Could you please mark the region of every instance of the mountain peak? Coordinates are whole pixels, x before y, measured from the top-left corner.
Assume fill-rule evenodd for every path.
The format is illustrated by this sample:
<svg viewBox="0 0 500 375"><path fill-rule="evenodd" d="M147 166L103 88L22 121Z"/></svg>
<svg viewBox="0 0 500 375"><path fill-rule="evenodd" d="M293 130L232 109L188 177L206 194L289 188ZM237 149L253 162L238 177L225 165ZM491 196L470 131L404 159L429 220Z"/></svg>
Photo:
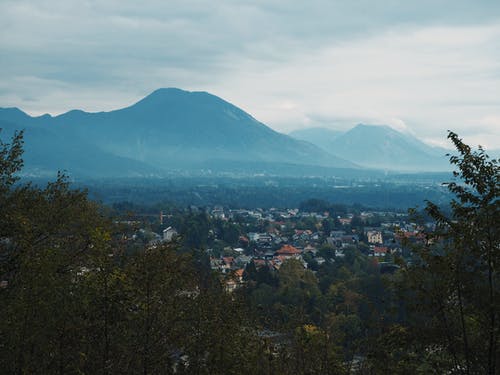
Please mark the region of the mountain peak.
<svg viewBox="0 0 500 375"><path fill-rule="evenodd" d="M209 100L216 102L225 102L216 96L204 91L189 91L171 87L172 88L160 88L154 91L133 105L133 107L138 106L144 106L149 108L166 105L168 104L173 105L183 104L189 102L205 102Z"/></svg>
<svg viewBox="0 0 500 375"><path fill-rule="evenodd" d="M89 113L77 110L70 111L57 117L29 118L31 127L28 148L38 149L54 156L53 160L62 158L52 153L53 145L47 149L45 141L39 142L35 131L45 131L48 135L43 139L50 139L54 136L72 140L75 150L92 149L106 153L108 159L113 156L141 162L163 170L204 169L211 165L216 169L233 168L234 163L251 163L261 170L266 165L286 164L342 168L357 168L357 165L329 154L311 144L299 141L277 132L256 120L246 112L221 98L206 92L181 90L177 88L160 88L131 106L106 112ZM15 124L28 125L28 121L11 121ZM70 154L67 149L59 154ZM86 146L75 147L78 143Z"/></svg>
<svg viewBox="0 0 500 375"><path fill-rule="evenodd" d="M334 140L330 147L336 155L347 159L366 167L400 170L437 170L441 171L446 170L448 163L441 157L439 152L411 135L400 132L386 125L375 125L359 124Z"/></svg>
<svg viewBox="0 0 500 375"><path fill-rule="evenodd" d="M6 107L4 108L0 108L0 111L4 113L21 114L25 114L23 115L27 114L18 108L16 107Z"/></svg>
<svg viewBox="0 0 500 375"><path fill-rule="evenodd" d="M375 131L379 131L383 130L388 131L395 131L394 129L387 125L379 124L367 124L359 123L361 124L357 124L354 128L350 129L352 130L356 129L366 131L366 130L371 131L369 130Z"/></svg>
<svg viewBox="0 0 500 375"><path fill-rule="evenodd" d="M145 97L149 97L162 96L168 95L175 94L189 94L192 92L178 88L173 87L169 87L167 88L159 88L155 90L150 94Z"/></svg>
<svg viewBox="0 0 500 375"><path fill-rule="evenodd" d="M190 94L191 92L176 88L159 88L154 91L137 102L136 104L153 103L158 103L173 97L178 97L185 96Z"/></svg>
<svg viewBox="0 0 500 375"><path fill-rule="evenodd" d="M14 122L19 122L23 123L23 122L28 120L31 118L28 114L16 107L11 107L7 108L0 108L0 116L2 120Z"/></svg>

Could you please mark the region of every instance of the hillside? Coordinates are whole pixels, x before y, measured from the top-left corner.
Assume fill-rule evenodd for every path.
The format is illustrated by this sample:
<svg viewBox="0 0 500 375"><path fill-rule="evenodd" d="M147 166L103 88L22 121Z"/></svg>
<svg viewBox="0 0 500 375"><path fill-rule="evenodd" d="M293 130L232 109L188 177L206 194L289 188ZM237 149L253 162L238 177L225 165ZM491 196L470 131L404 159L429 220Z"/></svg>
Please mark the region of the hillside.
<svg viewBox="0 0 500 375"><path fill-rule="evenodd" d="M304 137L304 133L311 142L333 154L351 161L365 167L370 168L405 171L444 171L449 170L448 158L444 155L448 152L444 149L429 146L413 136L399 132L387 126L380 126L359 124L353 128L332 138L328 129L320 130L316 129L304 130L298 135Z"/></svg>
<svg viewBox="0 0 500 375"><path fill-rule="evenodd" d="M314 127L312 128L308 128L295 130L289 133L289 137L290 136L296 139L306 141L316 145L325 151L331 152L331 147L335 139L337 139L343 132L335 130L319 127Z"/></svg>
<svg viewBox="0 0 500 375"><path fill-rule="evenodd" d="M32 117L17 109L5 109L0 111L0 121L10 122L10 128L26 128L26 148L41 150L37 163L53 166L47 161L52 158L66 159L77 152L81 159L98 157L105 164L120 162L117 158L137 161L145 167L143 174L151 174L151 168L167 171L183 169L210 168L224 169L224 163L246 162L272 164L312 165L333 168L357 168L355 164L329 154L310 143L298 140L274 131L234 105L206 92L190 92L171 88L157 90L138 102L126 108L108 112L90 113L79 110L73 110L55 117L48 115ZM69 142L71 147L53 149L53 143L60 143ZM76 162L69 171L89 168ZM43 136L34 135L42 130Z"/></svg>

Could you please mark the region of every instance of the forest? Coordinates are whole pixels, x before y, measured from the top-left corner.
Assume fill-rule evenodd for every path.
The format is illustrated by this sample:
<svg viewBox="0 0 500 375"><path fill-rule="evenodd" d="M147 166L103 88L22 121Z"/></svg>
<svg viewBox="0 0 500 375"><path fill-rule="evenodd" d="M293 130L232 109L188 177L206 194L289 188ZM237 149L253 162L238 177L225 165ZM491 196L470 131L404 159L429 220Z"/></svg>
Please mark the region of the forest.
<svg viewBox="0 0 500 375"><path fill-rule="evenodd" d="M458 153L449 160L456 170L447 185L450 200L446 207L428 200L423 214L434 221L433 230L426 231L424 243L409 243L411 260L395 257L397 269L384 273L374 260L361 251L351 251L342 258L325 251L325 262L311 269L292 259L286 260L277 271L251 263L245 269L242 287L228 293L220 276L210 268L210 259L205 251L208 232L215 224L202 212L180 215L178 225L187 234L173 242L144 245L130 240L134 228L113 216L116 210L90 199L86 191L73 188L64 175L43 186L22 182L18 176L22 169L23 135L20 131L8 142L0 142L0 362L2 371L9 374L403 374L497 374L500 370L500 233L499 164L481 149L473 150L451 131L448 136ZM239 234L228 226L220 228L228 238ZM418 221L420 211L411 212ZM321 201L310 201L303 204L314 205Z"/></svg>
<svg viewBox="0 0 500 375"><path fill-rule="evenodd" d="M424 173L420 174L401 174L366 178L356 177L349 178L341 177L286 177L273 175L236 177L232 176L196 176L183 177L176 175L169 178L133 178L123 179L113 178L96 180L82 179L74 179L73 187L88 189L90 198L97 200L109 205L126 201L142 206L163 205L185 206L194 205L199 206L220 205L243 208L262 207L295 207L307 199L314 198L349 205L358 204L375 208L388 208L406 211L408 207L423 205L426 198L440 204L445 204L451 199L448 190L440 184L449 179L452 173Z"/></svg>

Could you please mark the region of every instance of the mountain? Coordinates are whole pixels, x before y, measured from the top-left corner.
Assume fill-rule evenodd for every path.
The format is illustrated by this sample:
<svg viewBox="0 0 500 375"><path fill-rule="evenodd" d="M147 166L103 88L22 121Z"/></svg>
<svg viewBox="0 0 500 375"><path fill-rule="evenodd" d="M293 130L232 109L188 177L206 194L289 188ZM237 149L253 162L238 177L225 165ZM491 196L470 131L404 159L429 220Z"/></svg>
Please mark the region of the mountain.
<svg viewBox="0 0 500 375"><path fill-rule="evenodd" d="M364 125L360 124L341 135L331 142L329 150L331 153L368 168L373 168L406 171L446 171L450 169L448 158L444 155L448 152L444 149L432 147L412 136L397 131L387 126Z"/></svg>
<svg viewBox="0 0 500 375"><path fill-rule="evenodd" d="M485 149L486 152L491 158L500 159L500 149L486 148L488 149Z"/></svg>
<svg viewBox="0 0 500 375"><path fill-rule="evenodd" d="M147 175L155 172L213 167L223 172L226 161L232 165L239 162L260 163L260 168L269 163L275 166L280 164L304 166L310 165L334 168L358 168L355 164L332 155L307 142L297 140L274 131L245 112L220 98L205 92L191 92L171 88L157 90L138 102L128 107L108 112L90 113L79 110L73 110L55 117L48 115L33 118L16 108L0 109L0 126L12 130L26 128L26 163L29 168L54 169L54 162L66 163L69 171L92 175L97 168L105 174L107 169L113 175Z"/></svg>
<svg viewBox="0 0 500 375"><path fill-rule="evenodd" d="M335 139L339 137L342 133L341 131L333 130L325 128L319 127L315 127L313 128L299 129L289 133L289 137L290 136L296 139L306 141L315 145L321 148L325 151L330 152L331 145Z"/></svg>
<svg viewBox="0 0 500 375"><path fill-rule="evenodd" d="M42 126L20 126L11 122L0 120L1 138L5 140L9 140L17 129L24 128L24 150L23 159L25 166L23 170L23 175L40 176L52 176L59 171L66 171L73 175L92 177L130 176L141 177L160 174L158 169L139 161L110 154L89 143L70 137L65 137Z"/></svg>

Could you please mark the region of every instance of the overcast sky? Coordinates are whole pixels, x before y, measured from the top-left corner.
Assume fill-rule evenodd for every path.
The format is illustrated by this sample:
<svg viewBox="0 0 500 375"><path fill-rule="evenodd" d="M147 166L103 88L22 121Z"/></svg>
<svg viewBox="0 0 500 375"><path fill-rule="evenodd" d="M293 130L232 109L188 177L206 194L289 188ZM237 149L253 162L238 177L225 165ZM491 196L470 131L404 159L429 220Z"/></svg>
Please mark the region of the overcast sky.
<svg viewBox="0 0 500 375"><path fill-rule="evenodd" d="M248 1L226 0L189 1L71 0L0 0L0 107L16 106L31 114L57 114L76 108L92 111L110 110L130 105L159 87L178 87L183 89L208 91L236 105L276 130L286 133L295 129L318 126L345 130L358 123L385 124L414 134L431 143L445 144L446 129L454 130L471 143L500 149L500 1L462 0L382 0L307 1L263 0Z"/></svg>

